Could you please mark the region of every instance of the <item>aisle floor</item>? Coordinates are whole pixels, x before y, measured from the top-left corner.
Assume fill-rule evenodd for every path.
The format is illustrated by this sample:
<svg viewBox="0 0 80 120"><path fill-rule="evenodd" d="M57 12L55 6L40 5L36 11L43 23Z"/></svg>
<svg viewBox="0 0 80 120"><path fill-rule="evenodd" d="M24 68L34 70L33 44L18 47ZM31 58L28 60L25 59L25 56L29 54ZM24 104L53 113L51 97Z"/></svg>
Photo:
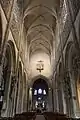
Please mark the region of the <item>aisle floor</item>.
<svg viewBox="0 0 80 120"><path fill-rule="evenodd" d="M45 117L42 115L36 115L36 119L34 120L45 120Z"/></svg>

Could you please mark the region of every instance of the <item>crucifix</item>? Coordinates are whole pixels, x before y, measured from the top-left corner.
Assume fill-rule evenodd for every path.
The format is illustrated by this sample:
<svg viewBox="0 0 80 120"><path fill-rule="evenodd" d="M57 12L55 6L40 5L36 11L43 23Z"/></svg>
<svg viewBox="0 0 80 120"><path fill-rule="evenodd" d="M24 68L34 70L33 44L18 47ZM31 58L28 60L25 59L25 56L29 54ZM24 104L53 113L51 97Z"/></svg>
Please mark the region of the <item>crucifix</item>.
<svg viewBox="0 0 80 120"><path fill-rule="evenodd" d="M43 69L44 71L44 66L43 61L39 60L41 61L38 61L37 68L35 69L39 70L40 74Z"/></svg>

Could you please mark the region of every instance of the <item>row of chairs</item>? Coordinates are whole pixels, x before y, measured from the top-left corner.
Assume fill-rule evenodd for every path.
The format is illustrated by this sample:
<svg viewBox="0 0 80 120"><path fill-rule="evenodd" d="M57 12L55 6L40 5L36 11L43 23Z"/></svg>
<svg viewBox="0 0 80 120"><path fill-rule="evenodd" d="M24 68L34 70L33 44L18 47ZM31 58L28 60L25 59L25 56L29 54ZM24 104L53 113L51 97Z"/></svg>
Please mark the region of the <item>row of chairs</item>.
<svg viewBox="0 0 80 120"><path fill-rule="evenodd" d="M17 114L14 116L14 120L35 120L36 116L36 112L24 112L20 114Z"/></svg>
<svg viewBox="0 0 80 120"><path fill-rule="evenodd" d="M13 117L1 117L0 120L35 120L36 116L36 112L22 112L24 113L17 114Z"/></svg>
<svg viewBox="0 0 80 120"><path fill-rule="evenodd" d="M38 113L36 112L24 112L20 114L16 114L14 117L7 117L9 118L5 117L0 118L0 120L35 120L36 116ZM59 113L55 112L57 113L53 112L43 112L42 114L44 115L45 119L46 120L79 120L77 119L69 118L67 115Z"/></svg>
<svg viewBox="0 0 80 120"><path fill-rule="evenodd" d="M55 112L45 112L43 113L46 120L73 120L67 116L66 115L66 114L59 113Z"/></svg>

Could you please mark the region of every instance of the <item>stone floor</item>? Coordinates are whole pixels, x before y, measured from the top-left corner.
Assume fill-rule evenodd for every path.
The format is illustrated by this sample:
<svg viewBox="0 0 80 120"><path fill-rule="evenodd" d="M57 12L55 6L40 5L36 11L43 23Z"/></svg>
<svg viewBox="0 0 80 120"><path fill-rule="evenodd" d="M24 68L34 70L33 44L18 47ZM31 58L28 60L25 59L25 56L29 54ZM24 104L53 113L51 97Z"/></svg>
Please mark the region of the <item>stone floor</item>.
<svg viewBox="0 0 80 120"><path fill-rule="evenodd" d="M36 115L36 119L34 120L45 120L45 119L43 115Z"/></svg>

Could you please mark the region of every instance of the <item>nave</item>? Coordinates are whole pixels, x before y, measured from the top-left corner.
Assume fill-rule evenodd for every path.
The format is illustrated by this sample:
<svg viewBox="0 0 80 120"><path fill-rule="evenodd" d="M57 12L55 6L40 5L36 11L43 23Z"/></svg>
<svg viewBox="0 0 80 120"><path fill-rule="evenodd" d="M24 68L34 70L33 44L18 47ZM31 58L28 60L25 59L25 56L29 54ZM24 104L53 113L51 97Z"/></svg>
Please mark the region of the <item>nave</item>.
<svg viewBox="0 0 80 120"><path fill-rule="evenodd" d="M72 119L72 118L76 119L80 118L80 0L0 0L0 119L16 119L20 120L22 119L29 120L35 119L33 120L42 119L51 120L58 119ZM62 114L62 118L61 117Z"/></svg>

